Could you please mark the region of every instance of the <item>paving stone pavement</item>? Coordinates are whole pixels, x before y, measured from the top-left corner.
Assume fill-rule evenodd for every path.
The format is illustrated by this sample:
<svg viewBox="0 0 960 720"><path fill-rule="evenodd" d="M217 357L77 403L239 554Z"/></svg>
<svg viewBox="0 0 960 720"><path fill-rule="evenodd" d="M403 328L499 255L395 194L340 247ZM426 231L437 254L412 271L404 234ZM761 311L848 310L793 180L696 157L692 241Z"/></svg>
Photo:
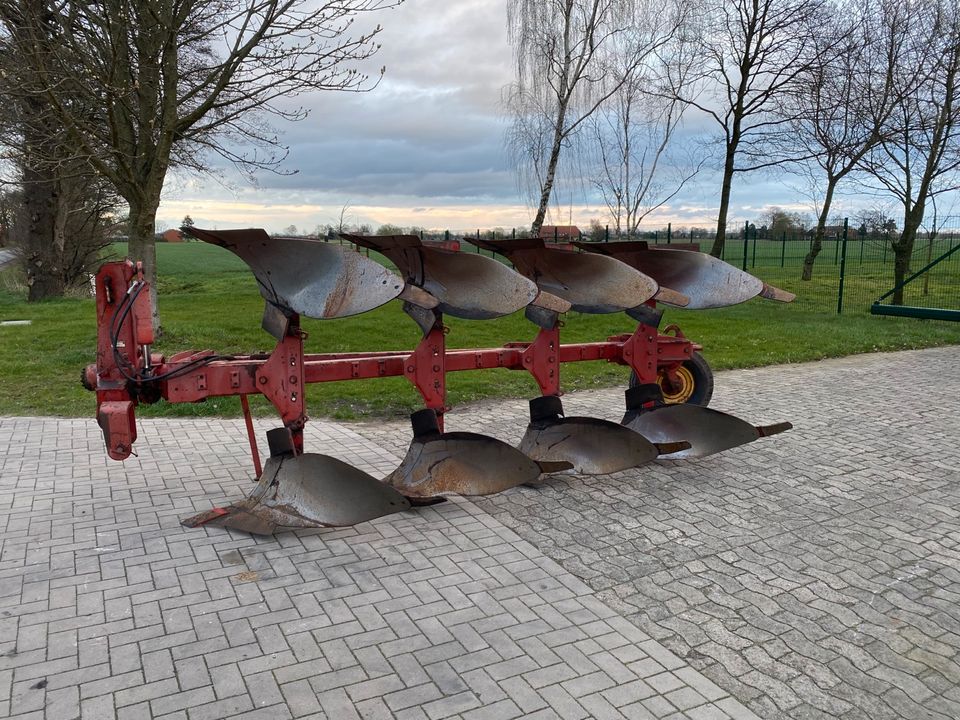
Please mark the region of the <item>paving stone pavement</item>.
<svg viewBox="0 0 960 720"><path fill-rule="evenodd" d="M216 720L222 718L442 719L553 718L628 718L757 719L754 713L601 600L592 589L474 503L460 500L343 529L285 532L263 539L217 528L185 529L178 524L181 517L243 495L251 485L241 421L175 420L141 422L137 457L122 464L108 460L94 420L0 418L0 717L54 720ZM396 456L347 427L314 421L306 434L310 450L331 453L372 473L384 474L398 463Z"/></svg>
<svg viewBox="0 0 960 720"><path fill-rule="evenodd" d="M960 347L947 348L860 356L815 363L719 373L713 405L759 424L791 419L794 431L701 460L657 464L605 477L554 476L535 488L521 487L476 503L598 592L600 598L764 718L937 719L960 718L960 372ZM526 421L525 402L487 404L447 415L447 429L485 432L517 443ZM567 395L566 412L618 420L622 414L621 389ZM365 432L383 443L402 437L390 427Z"/></svg>

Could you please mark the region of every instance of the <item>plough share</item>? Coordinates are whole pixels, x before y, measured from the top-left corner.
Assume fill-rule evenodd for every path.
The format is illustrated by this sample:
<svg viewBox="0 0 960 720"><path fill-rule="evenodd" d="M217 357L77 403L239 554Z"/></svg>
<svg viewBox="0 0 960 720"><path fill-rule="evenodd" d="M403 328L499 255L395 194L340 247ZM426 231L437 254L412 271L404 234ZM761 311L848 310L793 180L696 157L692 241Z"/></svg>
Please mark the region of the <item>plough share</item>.
<svg viewBox="0 0 960 720"><path fill-rule="evenodd" d="M579 249L551 246L538 239L470 242L506 257L515 269L493 258L424 242L416 236L342 236L358 247L379 251L395 265L399 274L352 248L304 238L271 238L262 230L210 231L184 227L189 235L232 251L250 266L266 304L261 327L278 341L270 355L221 355L211 350L179 352L169 357L153 352L152 309L141 267L130 261L105 263L96 276L98 331L97 362L84 370L83 383L97 395L97 416L110 458L121 461L131 455L137 436L135 409L139 403L201 401L211 397L240 396L258 484L247 497L225 508L214 508L183 521L185 525L215 524L265 535L280 527L344 526L441 500L448 494L485 495L534 481L543 473L605 474L636 467L656 459L702 457L789 429L789 423L760 427L707 407L708 392L691 405L695 369L706 367L695 345L675 325L660 331L660 304L696 308L724 307L758 296L789 303L794 297L710 256L689 250L652 248L642 242L578 243ZM425 408L412 413L413 441L399 467L382 480L327 455L304 452L303 433L307 415L305 391L309 383L405 376L421 394ZM518 448L484 434L443 431L447 372L503 368L529 372L542 394L530 401L530 422ZM329 319L365 313L396 298L420 328L424 337L413 351L304 354L300 316ZM626 392L626 414L620 424L592 417L564 417L559 367L564 363L597 360L618 363L632 370L631 388ZM521 310L539 328L533 340L484 349L447 349L443 315L483 321ZM593 343L560 344L561 315L571 309L584 313L624 312L638 323L634 331ZM247 398L251 394L262 394L277 410L283 425L267 433L269 457L262 465Z"/></svg>

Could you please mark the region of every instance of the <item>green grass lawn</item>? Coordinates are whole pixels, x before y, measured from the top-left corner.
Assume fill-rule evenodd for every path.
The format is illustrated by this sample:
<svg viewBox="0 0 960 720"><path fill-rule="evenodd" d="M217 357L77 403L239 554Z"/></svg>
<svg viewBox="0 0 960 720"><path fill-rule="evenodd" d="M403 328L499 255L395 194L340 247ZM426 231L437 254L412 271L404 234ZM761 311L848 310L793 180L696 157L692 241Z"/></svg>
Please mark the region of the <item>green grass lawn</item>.
<svg viewBox="0 0 960 720"><path fill-rule="evenodd" d="M838 317L833 304L817 300L835 280L832 276L804 284L785 273L779 284L798 293L798 300L789 306L757 299L736 307L707 311L667 310L663 323L679 323L688 337L705 346L704 355L715 369L805 361L849 354L960 343L960 326L943 322L869 316L861 305ZM81 369L95 359L96 334L93 298L73 298L28 305L16 291L0 289L0 320L31 319L31 326L0 326L0 415L38 415L93 416L94 396L79 385ZM242 261L223 249L200 243L158 245L160 309L165 334L155 347L162 352L207 348L230 354L270 351L274 340L259 328L263 304L252 276ZM412 349L420 338L418 327L402 313L398 301L363 315L334 321L304 320L308 353ZM308 402L312 417L352 418L406 414L420 405L417 393L404 378L316 384L309 387ZM537 387L527 373L505 370L452 373L448 377L449 400L454 405L485 398L534 396ZM534 338L537 329L520 313L493 321L466 321L448 317L448 347L485 347ZM595 341L633 330L632 321L623 314L593 315L569 314L561 334L563 342ZM602 362L563 365L563 387L568 390L626 384L627 368ZM139 416L239 415L238 398L220 398L196 404L159 404L139 409ZM273 413L263 401L253 404L259 414Z"/></svg>

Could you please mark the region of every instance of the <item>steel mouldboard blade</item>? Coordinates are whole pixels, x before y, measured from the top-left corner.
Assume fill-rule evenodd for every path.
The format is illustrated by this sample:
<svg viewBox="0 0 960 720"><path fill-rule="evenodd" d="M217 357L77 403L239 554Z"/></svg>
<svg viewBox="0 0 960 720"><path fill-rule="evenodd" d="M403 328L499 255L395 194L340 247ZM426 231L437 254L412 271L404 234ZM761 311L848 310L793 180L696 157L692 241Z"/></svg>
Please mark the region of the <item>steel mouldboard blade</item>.
<svg viewBox="0 0 960 720"><path fill-rule="evenodd" d="M440 299L440 309L447 314L467 319L489 319L513 313L525 307L537 298L538 290L535 284L506 265L491 258L480 255L433 248L423 248L424 289Z"/></svg>
<svg viewBox="0 0 960 720"><path fill-rule="evenodd" d="M754 426L735 416L709 408L691 404L664 404L662 393L658 385L650 384L629 389L626 393L627 411L621 423L654 443L668 443L682 439L691 445L687 448L671 454L668 459L687 459L704 457L791 429L791 423L784 423L768 426Z"/></svg>
<svg viewBox="0 0 960 720"><path fill-rule="evenodd" d="M361 246L377 250L394 262L408 283L423 289L439 301L438 310L449 315L466 319L490 319L513 313L525 307L536 298L538 292L535 284L502 263L484 256L425 245L415 235L385 236L362 236L343 233L343 237Z"/></svg>
<svg viewBox="0 0 960 720"><path fill-rule="evenodd" d="M267 301L287 312L322 319L345 317L369 311L397 297L404 288L401 279L381 265L347 248L307 238L271 237L262 229L212 231L184 227L184 232L199 239L228 249L246 262L256 278L262 295Z"/></svg>
<svg viewBox="0 0 960 720"><path fill-rule="evenodd" d="M573 310L586 313L608 313L619 312L641 305L653 297L659 291L659 285L653 278L613 258L595 254L579 253L545 246L541 241L527 239L515 241L489 241L467 238L468 241L480 247L498 252L508 257L520 273L536 283L539 288L570 302Z"/></svg>
<svg viewBox="0 0 960 720"><path fill-rule="evenodd" d="M412 414L411 419L414 431L414 438L400 466L384 480L404 495L413 498L433 497L445 494L456 494L470 496L491 494L534 481L543 472L552 472L570 468L569 463L542 468L539 464L505 442L485 435L461 432L440 433L436 413L430 408Z"/></svg>
<svg viewBox="0 0 960 720"><path fill-rule="evenodd" d="M658 283L686 296L689 300L684 307L691 309L704 309L730 306L744 302L758 295L783 302L790 302L796 297L792 294L767 285L757 278L719 259L705 253L687 250L664 248L650 248L645 241L626 241L607 243L574 243L585 250L613 257L655 278ZM661 301L670 304L670 298L662 298Z"/></svg>
<svg viewBox="0 0 960 720"><path fill-rule="evenodd" d="M562 417L563 410L560 398L555 396L544 396L530 401L531 421L519 447L525 454L538 461L570 462L576 472L590 475L609 474L648 463L662 454L689 447L686 443L681 442L658 446L621 425L597 418L583 417Z"/></svg>
<svg viewBox="0 0 960 720"><path fill-rule="evenodd" d="M297 456L289 455L271 456L265 465L258 484L247 498L226 508L206 512L183 521L188 528L203 524L212 524L239 529L256 534L271 534L276 527L300 528L348 526L407 509L411 504L398 492L359 469L332 457L310 453Z"/></svg>

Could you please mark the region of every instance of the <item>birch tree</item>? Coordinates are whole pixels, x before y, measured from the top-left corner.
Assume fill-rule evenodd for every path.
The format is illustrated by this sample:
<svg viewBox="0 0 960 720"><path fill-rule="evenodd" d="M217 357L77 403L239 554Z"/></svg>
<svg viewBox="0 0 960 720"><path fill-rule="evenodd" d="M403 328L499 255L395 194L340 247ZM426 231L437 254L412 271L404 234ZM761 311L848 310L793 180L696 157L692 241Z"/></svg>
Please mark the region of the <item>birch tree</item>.
<svg viewBox="0 0 960 720"><path fill-rule="evenodd" d="M662 96L650 89L660 86L665 64L673 65L675 77L681 77L691 69L691 59L696 52L697 45L680 34L665 48L649 55L639 64L633 63L633 48L641 45L631 37L626 38L628 45L618 45L612 76L618 89L589 121L589 132L583 138L583 153L593 160L592 182L606 205L617 235L625 234L628 238L636 233L639 225L650 213L668 203L696 176L705 163L705 156L694 157L695 149L689 142L679 144L674 141L687 106L674 98Z"/></svg>
<svg viewBox="0 0 960 720"><path fill-rule="evenodd" d="M522 179L530 187L537 208L531 231L536 236L544 222L554 190L563 149L570 147L577 132L622 85L631 70L673 37L677 31L677 15L661 4L646 4L632 0L508 0L508 28L516 65L517 79L507 90L506 102L513 119L508 139L508 145ZM611 54L618 43L632 47L622 73L613 75ZM658 30L655 34L643 35L634 32L639 16Z"/></svg>

